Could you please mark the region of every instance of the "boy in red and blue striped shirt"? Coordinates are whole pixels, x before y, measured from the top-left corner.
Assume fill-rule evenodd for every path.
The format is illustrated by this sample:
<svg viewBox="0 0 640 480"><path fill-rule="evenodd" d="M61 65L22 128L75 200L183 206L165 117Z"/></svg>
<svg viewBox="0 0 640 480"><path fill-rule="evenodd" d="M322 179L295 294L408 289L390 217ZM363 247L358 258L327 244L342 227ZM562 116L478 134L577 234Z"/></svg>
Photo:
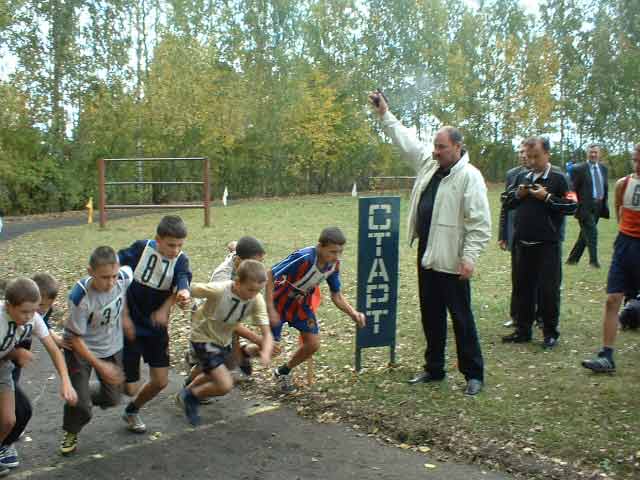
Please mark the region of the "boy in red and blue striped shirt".
<svg viewBox="0 0 640 480"><path fill-rule="evenodd" d="M271 310L270 318L279 318L279 325L272 325L272 332L275 340L280 341L282 329L285 322L299 331L302 343L287 363L274 369L274 375L284 392L291 392L296 389L291 381L290 373L292 369L313 356L320 346L319 331L316 312L320 302L319 286L324 280L329 286L332 300L335 306L351 317L359 328L364 327L366 320L364 314L354 309L342 294L340 278L340 257L347 239L338 227L328 227L323 230L316 246L308 247L296 251L280 262L273 266L269 274L268 289L272 289L273 304L268 306Z"/></svg>

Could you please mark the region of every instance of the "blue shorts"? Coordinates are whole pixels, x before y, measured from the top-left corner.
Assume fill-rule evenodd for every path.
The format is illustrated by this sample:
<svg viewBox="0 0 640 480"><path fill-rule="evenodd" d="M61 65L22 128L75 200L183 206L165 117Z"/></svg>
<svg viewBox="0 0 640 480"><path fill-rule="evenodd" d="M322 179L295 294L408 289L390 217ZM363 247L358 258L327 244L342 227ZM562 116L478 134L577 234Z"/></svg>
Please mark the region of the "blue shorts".
<svg viewBox="0 0 640 480"><path fill-rule="evenodd" d="M224 347L208 342L191 342L191 350L198 364L205 373L215 369L224 364L226 359L231 353L231 345Z"/></svg>
<svg viewBox="0 0 640 480"><path fill-rule="evenodd" d="M318 334L319 332L319 328L318 323L315 316L311 316L305 320L303 320L296 318L290 321L285 320L281 319L281 321L279 325L275 327L271 327L272 334L275 341L280 341L283 327L285 323L289 323L290 326L296 329L301 332L307 333Z"/></svg>
<svg viewBox="0 0 640 480"><path fill-rule="evenodd" d="M636 292L640 290L640 239L619 233L614 243L614 250L608 275L607 286L607 294L632 292Z"/></svg>

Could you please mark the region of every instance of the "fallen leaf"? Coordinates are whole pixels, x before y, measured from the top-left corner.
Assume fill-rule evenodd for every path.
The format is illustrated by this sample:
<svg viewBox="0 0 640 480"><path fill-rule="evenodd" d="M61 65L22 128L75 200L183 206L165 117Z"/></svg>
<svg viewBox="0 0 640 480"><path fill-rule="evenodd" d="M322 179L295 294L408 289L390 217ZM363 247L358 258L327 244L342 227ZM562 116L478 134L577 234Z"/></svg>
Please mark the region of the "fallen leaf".
<svg viewBox="0 0 640 480"><path fill-rule="evenodd" d="M251 416L276 410L280 408L281 407L277 404L272 404L274 405L268 405L256 407L253 407L247 410L247 416Z"/></svg>

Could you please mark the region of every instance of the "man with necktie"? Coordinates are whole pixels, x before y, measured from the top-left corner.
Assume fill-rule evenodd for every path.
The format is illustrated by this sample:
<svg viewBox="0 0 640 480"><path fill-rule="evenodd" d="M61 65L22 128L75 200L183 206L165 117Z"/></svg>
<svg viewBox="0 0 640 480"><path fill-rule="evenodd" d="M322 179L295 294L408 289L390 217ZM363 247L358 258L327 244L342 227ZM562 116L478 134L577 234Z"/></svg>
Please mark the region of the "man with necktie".
<svg viewBox="0 0 640 480"><path fill-rule="evenodd" d="M578 208L575 215L580 225L580 234L567 260L567 264L574 265L578 263L585 249L589 250L590 266L600 268L597 253L597 224L600 218L608 219L610 215L608 205L608 174L606 166L600 163L601 155L601 150L599 146L594 144L589 147L587 156L588 161L575 166L572 171L572 179L578 202Z"/></svg>

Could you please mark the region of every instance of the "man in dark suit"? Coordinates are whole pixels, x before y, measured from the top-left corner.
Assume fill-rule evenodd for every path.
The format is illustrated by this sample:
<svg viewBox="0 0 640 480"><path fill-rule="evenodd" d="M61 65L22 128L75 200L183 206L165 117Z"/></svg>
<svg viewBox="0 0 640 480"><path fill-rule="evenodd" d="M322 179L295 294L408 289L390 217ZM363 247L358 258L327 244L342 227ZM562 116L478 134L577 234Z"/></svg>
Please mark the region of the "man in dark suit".
<svg viewBox="0 0 640 480"><path fill-rule="evenodd" d="M575 215L579 222L580 228L580 234L567 260L567 264L574 265L578 263L586 247L589 251L590 265L595 268L600 268L597 253L597 223L600 218L609 218L608 197L608 172L606 167L600 163L601 151L599 145L590 145L587 155L588 161L574 166L572 173L573 186L578 199L578 208Z"/></svg>
<svg viewBox="0 0 640 480"><path fill-rule="evenodd" d="M515 265L516 259L514 250L512 249L513 239L513 225L515 210L506 210L505 205L501 206L499 221L499 232L498 245L503 250L508 250L511 254L512 281L512 285L516 282L513 274L516 270ZM513 184L518 175L524 171L528 170L526 150L523 142L520 146L518 154L519 165L507 171L505 181L505 192ZM514 325L515 311L515 302L512 288L510 307L510 319L504 323L504 327L510 327Z"/></svg>

